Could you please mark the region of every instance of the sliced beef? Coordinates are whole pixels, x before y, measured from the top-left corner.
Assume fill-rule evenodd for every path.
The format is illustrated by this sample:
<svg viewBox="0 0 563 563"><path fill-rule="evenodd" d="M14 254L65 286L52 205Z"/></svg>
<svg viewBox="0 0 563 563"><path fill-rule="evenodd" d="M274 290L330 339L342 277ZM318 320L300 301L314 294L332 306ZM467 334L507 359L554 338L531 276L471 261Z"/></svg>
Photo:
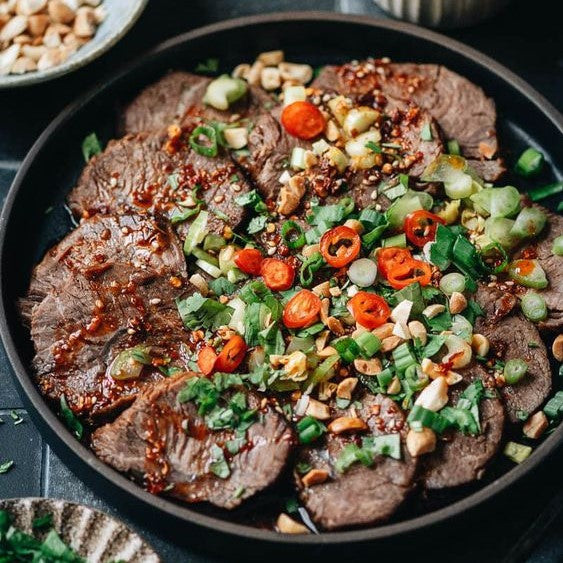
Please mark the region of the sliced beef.
<svg viewBox="0 0 563 563"><path fill-rule="evenodd" d="M184 366L183 356L187 337L176 309L175 299L181 295L187 274L180 242L171 230L162 229L152 218L138 216L96 217L82 221L78 228L48 253L42 263L35 270L30 289L30 298L24 306L31 314L31 334L36 353L33 362L40 390L51 399L58 400L64 394L73 411L92 417L104 416L129 403L141 388L162 376L158 365ZM146 347L153 364L144 366L140 378L116 381L105 372L120 351L139 345Z"/></svg>
<svg viewBox="0 0 563 563"><path fill-rule="evenodd" d="M221 111L203 103L203 98L211 78L182 71L177 71L168 74L155 83L143 89L126 108L124 114L122 127L125 133L136 133L161 130L174 123L182 123L185 118L191 119L195 116L199 116L209 120L228 122L232 121L232 116L237 115L241 119L252 119L260 110L268 108L273 102L273 98L261 88L250 86L248 94L239 101L231 105L228 111Z"/></svg>
<svg viewBox="0 0 563 563"><path fill-rule="evenodd" d="M397 510L411 490L417 462L402 448L403 459L401 461L385 456L376 456L374 465L369 468L357 463L343 474L338 473L333 465L346 444L354 439L348 436L328 434L324 445L304 449L300 459L315 468L328 471L329 479L323 483L302 489L300 493L300 497L313 520L327 530L333 530L339 528L372 524L386 520ZM357 414L367 423L370 433L375 436L396 432L404 432L405 416L396 403L390 399L381 395L374 396L368 395L363 399L361 408L357 409Z"/></svg>
<svg viewBox="0 0 563 563"><path fill-rule="evenodd" d="M210 158L200 155L186 145L185 139L188 131L171 146L166 133L148 133L130 134L119 140L110 142L104 152L91 159L68 198L71 209L78 216L87 217L97 213L110 213L131 210L142 213L162 214L167 217L187 210L178 204L192 198L192 189L199 187L197 197L203 199L210 212L208 230L222 235L226 225L233 229L244 219L244 209L233 201L238 196L251 188L228 157L219 156ZM182 237L185 233L190 221L179 222L176 228Z"/></svg>
<svg viewBox="0 0 563 563"><path fill-rule="evenodd" d="M540 206L536 206L547 215L548 221L541 239L536 245L526 245L524 251L528 256L537 258L548 279L549 286L540 293L545 299L548 309L548 318L539 324L540 330L558 331L563 327L563 257L555 255L553 251L553 243L556 237L563 234L563 216L554 213Z"/></svg>
<svg viewBox="0 0 563 563"><path fill-rule="evenodd" d="M439 440L435 451L421 457L421 481L427 489L438 489L459 486L481 478L487 465L497 451L501 441L504 422L504 410L500 400L484 398L480 403L479 408L481 431L477 436L466 435L460 432L450 432L443 435ZM487 372L480 366L476 364L462 371L464 381L457 385L450 394L450 404L455 405L463 389L470 383L476 379L480 379L485 383L488 378Z"/></svg>
<svg viewBox="0 0 563 563"><path fill-rule="evenodd" d="M371 95L385 103L381 95L393 104L399 101L405 104L412 103L429 112L438 123L446 139L456 139L460 144L463 154L468 160L470 165L477 169L489 181L495 181L506 171L502 160L495 157L498 150L496 131L496 110L493 100L485 95L482 89L465 78L440 65L404 63L384 63L380 61L369 60L358 64L349 63L338 67L328 66L323 69L312 85L317 88L336 91L346 95L361 96Z"/></svg>
<svg viewBox="0 0 563 563"><path fill-rule="evenodd" d="M125 133L136 133L160 130L178 121L184 114L188 108L200 104L211 78L180 71L176 71L166 75L155 83L147 87L125 108L122 127Z"/></svg>
<svg viewBox="0 0 563 563"><path fill-rule="evenodd" d="M217 506L230 509L274 483L284 468L292 447L293 435L285 419L268 406L260 408L261 398L252 392L246 394L248 407L260 410L258 419L246 432L247 445L232 457L225 451L230 470L228 478L219 478L211 470L214 447L224 448L226 441L235 438L234 430L208 431L203 418L193 402L178 403L177 394L192 375L187 374L169 379L144 391L130 408L114 422L97 430L92 436L92 447L100 459L119 470L130 474L139 480L143 480L151 492L163 491L186 502L209 502Z"/></svg>
<svg viewBox="0 0 563 563"><path fill-rule="evenodd" d="M475 295L475 299L484 312L484 316L479 321L479 325L487 324L491 325L510 314L516 305L518 300L516 296L510 292L504 291L496 287L489 287L484 284L478 284L478 288Z"/></svg>
<svg viewBox="0 0 563 563"><path fill-rule="evenodd" d="M503 361L514 359L522 359L528 364L528 371L522 380L514 385L507 385L498 389L505 404L507 414L512 422L518 422L518 411L533 413L540 407L550 394L552 385L552 379L550 366L545 346L536 327L519 313L514 311L501 317L493 316L480 317L476 323L475 332L485 335L489 340L494 354ZM485 297L488 293L487 288L481 288L477 295L477 300L485 309L498 300L499 290L491 290L492 296Z"/></svg>

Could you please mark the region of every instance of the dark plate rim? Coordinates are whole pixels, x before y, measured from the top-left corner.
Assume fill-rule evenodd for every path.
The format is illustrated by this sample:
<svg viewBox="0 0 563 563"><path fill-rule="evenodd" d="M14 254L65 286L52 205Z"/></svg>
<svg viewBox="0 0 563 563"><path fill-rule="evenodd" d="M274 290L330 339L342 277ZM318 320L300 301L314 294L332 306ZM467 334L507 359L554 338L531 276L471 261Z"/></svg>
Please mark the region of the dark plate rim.
<svg viewBox="0 0 563 563"><path fill-rule="evenodd" d="M563 424L544 441L527 461L515 467L478 491L441 509L396 523L358 530L324 533L317 535L290 536L231 522L202 514L189 508L150 494L99 460L93 452L77 441L40 394L20 356L8 325L4 292L4 269L0 261L0 335L25 400L32 406L32 414L49 427L48 435L89 469L147 506L157 509L171 517L219 532L267 543L310 546L352 542L362 542L394 537L422 530L473 509L510 487L545 461L563 442ZM223 31L263 24L280 23L291 21L339 22L393 30L406 35L434 43L468 59L491 72L517 90L543 113L563 135L563 117L554 106L522 79L502 65L478 51L446 36L411 24L356 15L348 15L325 12L282 12L233 19L199 28L167 40L110 76L60 113L41 134L25 158L8 193L0 218L0 256L4 252L7 225L18 193L35 158L49 142L51 135L65 125L78 109L90 102L100 91L109 89L126 75L136 70L161 52L200 37Z"/></svg>

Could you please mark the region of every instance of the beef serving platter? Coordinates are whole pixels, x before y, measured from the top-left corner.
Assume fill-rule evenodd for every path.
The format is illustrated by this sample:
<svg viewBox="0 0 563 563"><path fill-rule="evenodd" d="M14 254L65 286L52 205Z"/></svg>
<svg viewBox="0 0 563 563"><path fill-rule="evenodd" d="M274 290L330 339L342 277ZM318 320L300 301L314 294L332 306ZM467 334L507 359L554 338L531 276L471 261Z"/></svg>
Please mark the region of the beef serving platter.
<svg viewBox="0 0 563 563"><path fill-rule="evenodd" d="M528 144L538 147L545 156L551 176L545 178L546 182L562 176L561 162L556 161L556 147L560 146L563 129L563 118L545 99L519 78L492 60L468 47L440 35L407 24L350 16L315 13L292 13L243 18L205 27L171 39L107 80L60 114L38 139L26 158L12 186L2 213L1 232L1 326L2 338L22 393L35 421L57 453L88 483L115 504L138 514L149 515L152 526L170 531L179 542L187 539L186 526L197 527L216 538L237 539L235 550L253 542L260 542L265 547L297 548L367 542L419 531L476 507L513 484L546 460L562 444L563 426L556 429L534 452L526 462L513 468L499 460L480 483L455 492L430 506L414 507L407 515L399 514L389 523L374 528L298 536L283 535L230 519L228 514L181 504L150 494L97 459L91 450L79 443L55 414L34 385L30 366L33 350L28 332L22 325L17 309L17 300L26 293L32 268L52 245L74 227L63 203L84 165L80 148L83 137L94 130L103 141L117 137L117 118L120 108L139 91L171 69L193 70L198 62L216 56L225 71L244 61L252 61L258 52L274 49L284 49L289 60L306 62L314 66L374 56L386 56L398 61L440 63L465 76L483 88L496 102L499 115L498 129L502 151L510 163ZM215 548L226 544L214 541Z"/></svg>

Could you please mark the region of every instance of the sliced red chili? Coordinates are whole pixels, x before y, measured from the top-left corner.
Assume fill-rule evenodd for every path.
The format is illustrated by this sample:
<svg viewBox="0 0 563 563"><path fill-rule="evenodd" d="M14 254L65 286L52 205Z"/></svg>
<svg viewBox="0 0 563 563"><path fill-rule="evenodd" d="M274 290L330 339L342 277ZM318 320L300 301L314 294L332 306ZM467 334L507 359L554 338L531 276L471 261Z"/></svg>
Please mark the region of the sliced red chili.
<svg viewBox="0 0 563 563"><path fill-rule="evenodd" d="M399 266L412 259L412 254L408 249L397 247L386 247L388 248L383 248L378 251L377 256L378 269L382 276L386 278L389 272L398 266Z"/></svg>
<svg viewBox="0 0 563 563"><path fill-rule="evenodd" d="M399 266L398 266L388 273L387 279L392 288L399 290L415 282L419 282L421 286L425 286L429 284L431 280L431 269L428 263L413 259Z"/></svg>
<svg viewBox="0 0 563 563"><path fill-rule="evenodd" d="M239 335L235 335L230 338L221 351L215 363L215 370L221 372L232 373L237 369L243 360L246 354L247 346L243 338Z"/></svg>
<svg viewBox="0 0 563 563"><path fill-rule="evenodd" d="M237 252L234 257L234 262L239 269L245 273L256 276L260 274L261 265L264 259L262 253L256 249L242 249Z"/></svg>
<svg viewBox="0 0 563 563"><path fill-rule="evenodd" d="M358 255L361 249L361 240L357 232L351 228L346 226L340 226L329 230L322 235L320 242L320 250L323 257L328 264L335 268L340 268L345 266L354 260Z"/></svg>
<svg viewBox="0 0 563 563"><path fill-rule="evenodd" d="M291 288L293 284L295 276L295 269L289 264L279 259L271 258L263 260L260 271L266 285L270 289L276 291L283 291Z"/></svg>
<svg viewBox="0 0 563 563"><path fill-rule="evenodd" d="M307 140L315 137L321 133L325 127L325 119L320 111L318 107L307 101L297 101L285 107L281 115L281 123L287 132L296 137Z"/></svg>
<svg viewBox="0 0 563 563"><path fill-rule="evenodd" d="M378 295L364 291L360 291L350 299L347 306L357 323L366 328L371 330L380 326L386 322L390 315L390 308L384 299Z"/></svg>
<svg viewBox="0 0 563 563"><path fill-rule="evenodd" d="M415 245L421 247L427 243L435 239L436 231L438 224L445 224L445 221L440 217L425 210L418 210L406 216L405 223L405 234L408 240Z"/></svg>
<svg viewBox="0 0 563 563"><path fill-rule="evenodd" d="M319 314L321 307L321 301L319 297L309 290L303 289L293 296L286 305L283 312L283 321L285 326L289 328L302 328L311 325L315 321Z"/></svg>

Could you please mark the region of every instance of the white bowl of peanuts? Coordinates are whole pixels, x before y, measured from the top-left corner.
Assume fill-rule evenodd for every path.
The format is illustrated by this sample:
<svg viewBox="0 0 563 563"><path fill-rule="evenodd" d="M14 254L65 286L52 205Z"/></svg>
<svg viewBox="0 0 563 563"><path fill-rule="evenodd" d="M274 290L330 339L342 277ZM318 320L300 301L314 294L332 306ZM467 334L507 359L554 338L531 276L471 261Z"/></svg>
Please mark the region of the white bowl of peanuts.
<svg viewBox="0 0 563 563"><path fill-rule="evenodd" d="M45 81L63 75L88 63L106 51L126 34L141 14L148 0L0 0L0 88L6 88L27 85Z"/></svg>

